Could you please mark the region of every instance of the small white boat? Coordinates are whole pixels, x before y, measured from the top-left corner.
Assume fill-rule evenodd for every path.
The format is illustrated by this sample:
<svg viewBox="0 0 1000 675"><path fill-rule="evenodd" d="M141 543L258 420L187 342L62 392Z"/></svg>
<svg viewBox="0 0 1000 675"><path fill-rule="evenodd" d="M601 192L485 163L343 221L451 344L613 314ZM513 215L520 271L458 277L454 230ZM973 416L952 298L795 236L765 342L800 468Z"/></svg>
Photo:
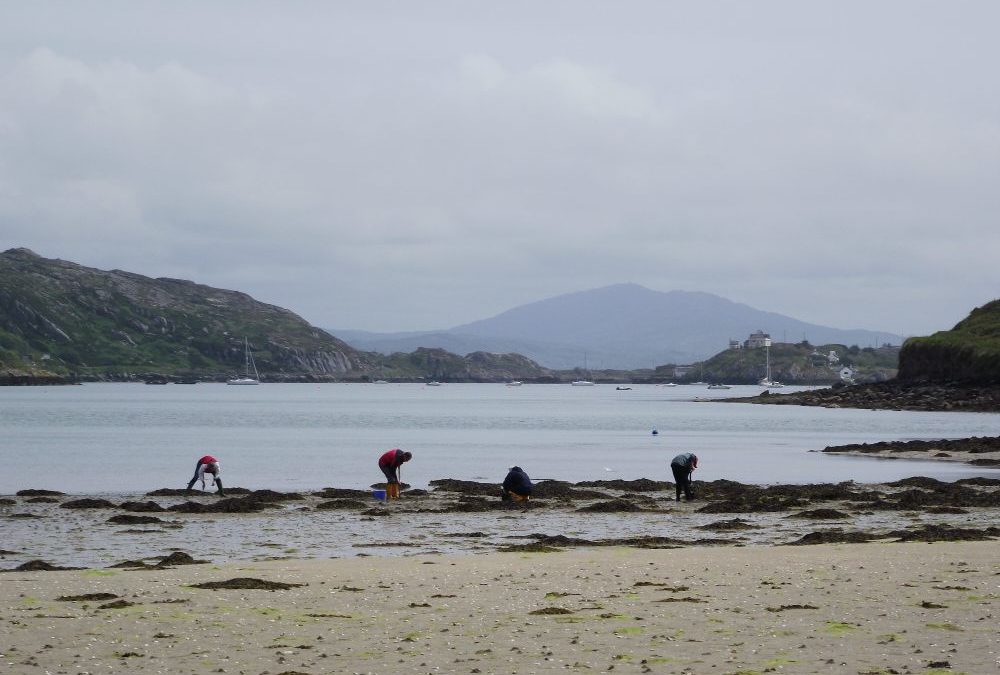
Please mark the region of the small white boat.
<svg viewBox="0 0 1000 675"><path fill-rule="evenodd" d="M711 384L707 386L707 389L715 389L719 390L724 389L731 389L731 385L721 384Z"/></svg>
<svg viewBox="0 0 1000 675"><path fill-rule="evenodd" d="M627 386L617 386L616 389L618 391L628 391L632 390L632 388Z"/></svg>
<svg viewBox="0 0 1000 675"><path fill-rule="evenodd" d="M245 346L245 376L227 380L227 385L256 385L260 384L258 372L249 347L247 337L244 338ZM250 372L252 366L254 377L250 377Z"/></svg>
<svg viewBox="0 0 1000 675"><path fill-rule="evenodd" d="M426 383L426 386L435 387L441 386L441 382L437 381L430 381Z"/></svg>
<svg viewBox="0 0 1000 675"><path fill-rule="evenodd" d="M523 382L514 380L506 383L506 386L511 387L517 387L522 386Z"/></svg>
<svg viewBox="0 0 1000 675"><path fill-rule="evenodd" d="M785 386L783 384L777 381L772 380L765 378L759 381L759 385L769 389L774 388L782 388Z"/></svg>
<svg viewBox="0 0 1000 675"><path fill-rule="evenodd" d="M595 383L593 381L585 380L578 380L576 381L572 381L570 385L580 387L589 386L595 386Z"/></svg>
<svg viewBox="0 0 1000 675"><path fill-rule="evenodd" d="M374 384L388 384L388 381L387 381L383 379L379 379L374 381Z"/></svg>
<svg viewBox="0 0 1000 675"><path fill-rule="evenodd" d="M668 383L666 383L658 385L658 386L665 387L675 387L678 385L677 384L670 382Z"/></svg>

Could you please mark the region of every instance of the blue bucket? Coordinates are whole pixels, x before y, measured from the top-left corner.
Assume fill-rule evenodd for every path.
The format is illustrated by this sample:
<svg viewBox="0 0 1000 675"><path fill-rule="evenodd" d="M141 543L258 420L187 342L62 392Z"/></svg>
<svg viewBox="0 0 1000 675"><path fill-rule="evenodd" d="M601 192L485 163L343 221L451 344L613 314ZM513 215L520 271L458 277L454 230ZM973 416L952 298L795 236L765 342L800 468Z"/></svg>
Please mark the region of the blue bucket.
<svg viewBox="0 0 1000 675"><path fill-rule="evenodd" d="M382 501L386 501L386 490L377 489L372 491L372 496L377 500Z"/></svg>

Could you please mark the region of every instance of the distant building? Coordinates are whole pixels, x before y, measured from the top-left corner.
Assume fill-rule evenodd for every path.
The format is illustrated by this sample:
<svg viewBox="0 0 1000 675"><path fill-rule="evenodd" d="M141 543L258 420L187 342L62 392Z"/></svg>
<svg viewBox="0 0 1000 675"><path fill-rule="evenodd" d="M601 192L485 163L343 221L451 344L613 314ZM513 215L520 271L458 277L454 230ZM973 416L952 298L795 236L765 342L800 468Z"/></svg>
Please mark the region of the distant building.
<svg viewBox="0 0 1000 675"><path fill-rule="evenodd" d="M770 346L771 342L770 335L759 330L750 335L744 344L747 349L755 349Z"/></svg>
<svg viewBox="0 0 1000 675"><path fill-rule="evenodd" d="M831 350L827 357L828 363L832 365L840 362L839 356L835 350Z"/></svg>
<svg viewBox="0 0 1000 675"><path fill-rule="evenodd" d="M741 350L743 347L743 343L738 340L730 339L729 342L729 350Z"/></svg>
<svg viewBox="0 0 1000 675"><path fill-rule="evenodd" d="M680 365L674 367L674 377L679 379L685 377L694 367L690 365Z"/></svg>
<svg viewBox="0 0 1000 675"><path fill-rule="evenodd" d="M839 370L839 376L842 381L848 383L853 383L854 374L855 374L853 369L845 366Z"/></svg>

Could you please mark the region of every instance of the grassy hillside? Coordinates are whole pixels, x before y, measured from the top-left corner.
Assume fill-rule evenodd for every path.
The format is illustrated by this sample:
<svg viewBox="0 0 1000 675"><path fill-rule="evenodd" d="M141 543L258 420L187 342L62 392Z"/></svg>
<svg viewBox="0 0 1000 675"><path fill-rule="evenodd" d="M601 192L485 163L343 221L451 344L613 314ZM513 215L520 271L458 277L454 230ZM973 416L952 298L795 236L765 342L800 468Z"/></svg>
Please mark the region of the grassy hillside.
<svg viewBox="0 0 1000 675"><path fill-rule="evenodd" d="M835 344L816 346L803 342L798 344L784 343L774 343L770 349L770 358L772 378L788 384L829 384L840 380L840 369L845 366L849 367L855 372L854 379L858 381L880 381L895 377L899 349L895 347L865 348ZM756 349L725 350L693 368L681 381L701 380L734 384L754 384L764 377L766 370L766 356L764 348ZM828 358L829 352L835 352L839 360L832 363Z"/></svg>
<svg viewBox="0 0 1000 675"><path fill-rule="evenodd" d="M484 352L475 352L462 356L440 349L420 348L410 353L397 353L382 357L373 378L392 380L435 380L443 382L500 382L512 380L539 381L552 381L552 373L520 354L496 354Z"/></svg>
<svg viewBox="0 0 1000 675"><path fill-rule="evenodd" d="M175 279L154 279L127 272L98 270L63 261L43 258L25 249L13 249L0 254L0 370L47 371L61 375L127 377L135 373L151 372L223 378L243 371L245 336L250 342L259 371L266 377L305 376L327 377L370 368L369 358L287 310L256 301L248 295Z"/></svg>
<svg viewBox="0 0 1000 675"><path fill-rule="evenodd" d="M958 323L952 330L939 332L929 336L908 339L903 346L900 355L899 379L905 381L954 382L990 384L1000 383L1000 300L995 300L983 306L974 309L967 318Z"/></svg>

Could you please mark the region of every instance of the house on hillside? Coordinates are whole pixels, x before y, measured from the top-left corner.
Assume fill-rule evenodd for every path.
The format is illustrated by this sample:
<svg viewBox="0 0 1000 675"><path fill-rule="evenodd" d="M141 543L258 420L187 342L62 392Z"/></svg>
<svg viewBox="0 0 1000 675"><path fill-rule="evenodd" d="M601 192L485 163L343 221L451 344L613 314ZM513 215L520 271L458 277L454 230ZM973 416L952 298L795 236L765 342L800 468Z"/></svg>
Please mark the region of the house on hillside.
<svg viewBox="0 0 1000 675"><path fill-rule="evenodd" d="M743 348L743 344L740 340L729 339L729 350L740 350Z"/></svg>
<svg viewBox="0 0 1000 675"><path fill-rule="evenodd" d="M753 349L762 348L771 344L771 340L770 335L759 330L750 335L744 344L746 349Z"/></svg>

